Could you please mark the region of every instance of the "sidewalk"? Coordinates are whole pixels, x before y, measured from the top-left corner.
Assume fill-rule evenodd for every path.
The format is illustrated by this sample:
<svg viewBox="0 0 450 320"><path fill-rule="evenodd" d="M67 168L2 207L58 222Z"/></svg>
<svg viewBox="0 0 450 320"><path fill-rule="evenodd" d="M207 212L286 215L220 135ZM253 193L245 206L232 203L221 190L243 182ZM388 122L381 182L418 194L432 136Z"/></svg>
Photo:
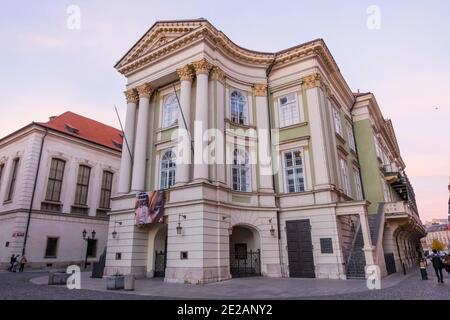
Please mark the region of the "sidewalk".
<svg viewBox="0 0 450 320"><path fill-rule="evenodd" d="M309 297L327 296L361 292L369 292L365 280L340 280L318 279L283 278L267 278L263 277L243 278L238 278L220 282L202 285L179 284L167 283L161 278L139 279L135 281L135 291L126 291L122 290L114 291L106 290L106 279L94 279L90 278L90 272L83 272L81 279L81 289L93 290L98 291L123 293L147 296L188 299L291 299ZM412 272L404 276L402 273L397 273L384 278L381 282L382 289L392 287L416 274ZM39 285L47 285L48 281L48 276L43 276L29 280L33 283Z"/></svg>

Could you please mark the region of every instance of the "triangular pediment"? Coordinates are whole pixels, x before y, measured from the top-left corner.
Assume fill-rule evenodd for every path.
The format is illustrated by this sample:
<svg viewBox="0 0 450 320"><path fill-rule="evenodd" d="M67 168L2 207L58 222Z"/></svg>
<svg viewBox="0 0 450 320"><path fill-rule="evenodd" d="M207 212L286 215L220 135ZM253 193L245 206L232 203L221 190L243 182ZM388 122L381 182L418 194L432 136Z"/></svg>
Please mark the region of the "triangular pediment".
<svg viewBox="0 0 450 320"><path fill-rule="evenodd" d="M157 21L132 48L118 62L115 67L120 68L125 65L136 60L145 55L173 41L202 26L208 22L203 19L199 19L195 20L175 21Z"/></svg>

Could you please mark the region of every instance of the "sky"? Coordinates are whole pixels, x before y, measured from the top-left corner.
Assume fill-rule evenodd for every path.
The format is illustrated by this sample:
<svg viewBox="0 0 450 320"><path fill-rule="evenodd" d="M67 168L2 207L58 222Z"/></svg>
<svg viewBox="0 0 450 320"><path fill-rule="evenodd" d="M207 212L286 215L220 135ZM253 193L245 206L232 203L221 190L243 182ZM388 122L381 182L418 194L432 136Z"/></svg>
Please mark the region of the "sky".
<svg viewBox="0 0 450 320"><path fill-rule="evenodd" d="M421 217L424 222L432 218L446 218L450 167L450 1L282 1L233 1L132 1L83 1L79 0L63 1L16 1L2 1L0 16L0 138L33 121L46 121L50 115L57 115L69 110L119 128L113 105L118 107L122 120L125 116L125 78L112 67L156 20L206 18L238 45L254 50L274 52L317 38L324 38L349 86L355 91L374 93L385 117L393 121L407 173L414 187ZM74 4L80 11L79 28L70 28L74 11L68 11Z"/></svg>

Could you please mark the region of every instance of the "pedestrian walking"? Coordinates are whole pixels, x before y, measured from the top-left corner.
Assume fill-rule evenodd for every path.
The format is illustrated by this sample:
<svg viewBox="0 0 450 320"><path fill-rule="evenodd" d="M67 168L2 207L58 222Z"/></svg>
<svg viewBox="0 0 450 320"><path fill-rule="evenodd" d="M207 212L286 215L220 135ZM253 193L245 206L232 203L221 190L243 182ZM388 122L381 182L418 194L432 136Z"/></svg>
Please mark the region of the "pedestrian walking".
<svg viewBox="0 0 450 320"><path fill-rule="evenodd" d="M444 257L443 261L445 270L448 272L449 277L450 279L450 252Z"/></svg>
<svg viewBox="0 0 450 320"><path fill-rule="evenodd" d="M10 258L10 266L8 270L9 271L11 272L13 269L14 264L15 260L15 256L13 253Z"/></svg>
<svg viewBox="0 0 450 320"><path fill-rule="evenodd" d="M419 262L419 264L422 280L428 280L427 269L427 264L425 259L421 258Z"/></svg>
<svg viewBox="0 0 450 320"><path fill-rule="evenodd" d="M26 256L24 255L23 254L20 260L19 272L23 272L25 267L25 265L27 262Z"/></svg>
<svg viewBox="0 0 450 320"><path fill-rule="evenodd" d="M438 253L436 249L433 249L432 260L432 264L436 274L439 283L444 283L443 279L443 275L442 270L444 266L441 257Z"/></svg>

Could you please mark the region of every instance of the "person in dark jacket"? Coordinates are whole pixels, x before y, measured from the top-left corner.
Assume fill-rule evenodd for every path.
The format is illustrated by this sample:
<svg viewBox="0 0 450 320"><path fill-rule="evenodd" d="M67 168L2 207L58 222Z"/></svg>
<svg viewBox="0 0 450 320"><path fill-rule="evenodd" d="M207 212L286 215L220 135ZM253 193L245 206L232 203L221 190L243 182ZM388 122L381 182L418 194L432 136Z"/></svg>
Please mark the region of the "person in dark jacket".
<svg viewBox="0 0 450 320"><path fill-rule="evenodd" d="M13 270L13 268L16 258L15 260L15 256L13 253L12 256L10 258L10 266L8 270L11 271Z"/></svg>
<svg viewBox="0 0 450 320"><path fill-rule="evenodd" d="M444 283L443 279L443 275L442 270L444 266L444 265L441 258L436 249L433 249L432 262L433 267L437 276L439 284L440 283Z"/></svg>

